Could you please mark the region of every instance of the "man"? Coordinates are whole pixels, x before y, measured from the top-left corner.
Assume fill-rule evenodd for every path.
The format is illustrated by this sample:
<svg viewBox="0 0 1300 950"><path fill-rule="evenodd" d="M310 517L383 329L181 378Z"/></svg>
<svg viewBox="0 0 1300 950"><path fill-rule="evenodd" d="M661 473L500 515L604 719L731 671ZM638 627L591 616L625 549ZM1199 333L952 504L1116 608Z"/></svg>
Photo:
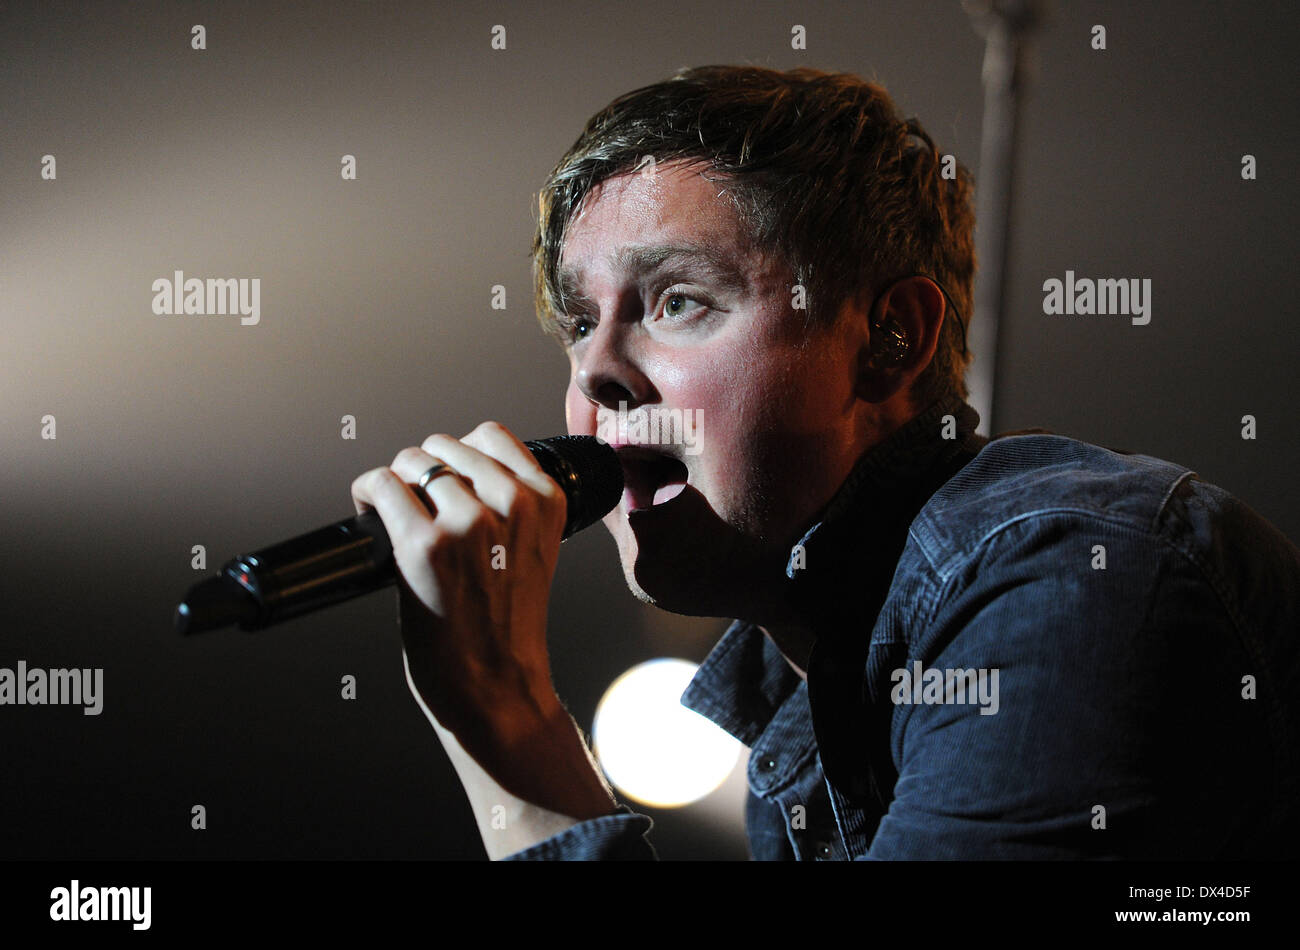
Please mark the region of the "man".
<svg viewBox="0 0 1300 950"><path fill-rule="evenodd" d="M565 409L571 434L594 434L621 409L696 412L703 446L617 444L629 489L608 518L630 589L642 600L681 614L737 618L682 698L752 747L747 825L755 858L873 858L1240 857L1275 853L1295 840L1300 552L1232 497L1178 465L1039 433L983 440L962 379L973 270L969 174L943 175L941 157L918 123L901 120L884 90L849 75L707 66L624 96L595 116L544 186L534 256L542 322L561 339L572 368ZM353 483L357 509L377 508L395 542L407 680L459 772L491 858L652 858L648 819L618 805L552 686L545 640L546 605L564 520L564 497L510 431L489 422L461 440L438 434ZM508 571L490 568L498 544L508 553Z"/></svg>

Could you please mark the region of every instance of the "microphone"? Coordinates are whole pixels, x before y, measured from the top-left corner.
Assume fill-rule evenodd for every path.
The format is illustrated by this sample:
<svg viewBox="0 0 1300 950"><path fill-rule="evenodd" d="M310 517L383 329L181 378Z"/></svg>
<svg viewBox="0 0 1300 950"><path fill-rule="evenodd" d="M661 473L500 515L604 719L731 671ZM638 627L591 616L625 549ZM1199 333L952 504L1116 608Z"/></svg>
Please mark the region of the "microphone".
<svg viewBox="0 0 1300 950"><path fill-rule="evenodd" d="M390 540L377 512L372 510L253 553L232 558L218 574L194 584L174 613L177 633L191 635L236 624L245 631L253 631L393 585L397 577ZM567 515L562 540L603 518L620 501L624 488L624 474L614 448L592 436L564 436L525 442L542 469L561 486L567 499Z"/></svg>

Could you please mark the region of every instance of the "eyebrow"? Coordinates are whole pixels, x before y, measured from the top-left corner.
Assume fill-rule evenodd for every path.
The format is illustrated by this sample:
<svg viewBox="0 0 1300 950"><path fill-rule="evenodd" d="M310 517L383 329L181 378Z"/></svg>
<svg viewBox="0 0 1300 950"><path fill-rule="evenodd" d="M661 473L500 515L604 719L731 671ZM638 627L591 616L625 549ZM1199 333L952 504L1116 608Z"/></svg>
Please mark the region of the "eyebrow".
<svg viewBox="0 0 1300 950"><path fill-rule="evenodd" d="M663 271L686 277L697 276L710 281L726 292L740 293L748 289L749 283L744 273L725 255L710 246L691 244L679 245L635 245L622 248L613 255L611 260L615 270L627 278L640 278ZM581 292L585 274L581 268L560 268L557 275L562 298L579 303L590 303L589 299Z"/></svg>

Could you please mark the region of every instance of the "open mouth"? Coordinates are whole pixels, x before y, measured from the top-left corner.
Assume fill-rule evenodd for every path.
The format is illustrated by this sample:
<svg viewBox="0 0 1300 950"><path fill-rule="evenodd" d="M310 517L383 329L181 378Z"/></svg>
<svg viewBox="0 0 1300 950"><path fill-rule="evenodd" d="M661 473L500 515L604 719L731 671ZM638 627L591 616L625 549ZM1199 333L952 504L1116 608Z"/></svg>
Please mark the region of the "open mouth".
<svg viewBox="0 0 1300 950"><path fill-rule="evenodd" d="M669 502L683 492L688 480L688 470L683 462L667 454L643 447L623 446L616 449L624 471L625 483L624 503L628 511L647 509Z"/></svg>

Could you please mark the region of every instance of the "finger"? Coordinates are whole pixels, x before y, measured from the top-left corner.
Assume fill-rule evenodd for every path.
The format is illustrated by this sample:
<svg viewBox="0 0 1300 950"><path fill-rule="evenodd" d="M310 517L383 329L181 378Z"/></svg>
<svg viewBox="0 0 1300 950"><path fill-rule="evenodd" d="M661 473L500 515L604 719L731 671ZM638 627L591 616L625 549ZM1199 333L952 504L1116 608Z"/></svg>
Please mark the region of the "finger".
<svg viewBox="0 0 1300 950"><path fill-rule="evenodd" d="M526 503L537 494L544 494L544 484L522 478L517 472L492 455L500 450L501 442L489 444L480 440L480 448L468 443L484 428L480 427L463 440L458 440L446 435L429 436L421 447L432 455L442 459L471 480L476 495L493 511L503 517L510 517L521 503ZM536 465L529 452L530 464ZM545 474L541 472L540 477L545 480Z"/></svg>
<svg viewBox="0 0 1300 950"><path fill-rule="evenodd" d="M466 482L455 465L445 458L433 455L421 448L409 447L398 453L391 466L392 470L406 482L412 484L414 493L431 503L438 526L453 530L462 530L480 516L485 505L476 494L475 486ZM451 470L435 475L421 489L418 483L424 473L440 462L449 465Z"/></svg>
<svg viewBox="0 0 1300 950"><path fill-rule="evenodd" d="M529 448L506 427L494 421L488 421L481 424L461 441L496 459L522 481L544 496L562 493L557 483L545 472Z"/></svg>
<svg viewBox="0 0 1300 950"><path fill-rule="evenodd" d="M405 535L416 529L426 529L432 524L432 515L404 480L388 467L380 467L364 473L353 481L351 488L352 496L358 515L370 510L377 510L390 538Z"/></svg>

